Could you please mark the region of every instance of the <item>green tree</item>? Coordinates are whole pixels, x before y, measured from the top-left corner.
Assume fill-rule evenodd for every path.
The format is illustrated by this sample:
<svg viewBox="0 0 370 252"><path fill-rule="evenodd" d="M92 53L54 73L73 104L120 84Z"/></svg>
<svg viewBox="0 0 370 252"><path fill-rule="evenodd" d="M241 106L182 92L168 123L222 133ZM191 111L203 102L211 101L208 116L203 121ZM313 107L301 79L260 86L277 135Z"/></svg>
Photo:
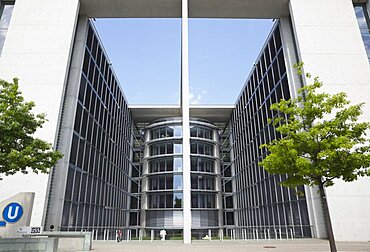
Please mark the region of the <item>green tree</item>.
<svg viewBox="0 0 370 252"><path fill-rule="evenodd" d="M46 119L44 114L33 114L32 110L35 105L33 102L25 102L19 89L18 79L14 79L13 83L0 80L0 175L12 175L19 171L25 174L30 170L36 173L40 172L47 173L51 167L55 165L58 160L63 156L59 151L53 151L52 146L46 142L33 136L37 129L41 128Z"/></svg>
<svg viewBox="0 0 370 252"><path fill-rule="evenodd" d="M335 242L324 188L334 185L336 179L341 179L347 182L355 181L362 176L370 176L370 150L369 141L366 137L366 132L370 127L370 122L359 122L358 119L362 112L363 103L351 106L346 94L342 92L334 95L318 92L319 88L323 85L319 78L312 79L310 74L306 74L306 78L312 83L298 90L299 97L294 99L284 100L272 105L270 109L276 112L271 122L282 137L259 147L265 150L266 156L259 164L272 174L287 174L289 178L282 182L282 186L295 187L300 185L317 186L322 201L323 209L331 251L336 251ZM296 66L298 74L302 75L302 62Z"/></svg>

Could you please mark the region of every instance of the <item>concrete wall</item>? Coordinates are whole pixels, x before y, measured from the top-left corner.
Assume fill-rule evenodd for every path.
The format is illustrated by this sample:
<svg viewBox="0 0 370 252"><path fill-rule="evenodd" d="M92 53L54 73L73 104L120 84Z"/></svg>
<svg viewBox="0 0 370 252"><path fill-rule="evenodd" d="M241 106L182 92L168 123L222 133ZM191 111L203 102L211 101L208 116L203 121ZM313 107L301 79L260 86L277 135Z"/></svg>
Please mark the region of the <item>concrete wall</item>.
<svg viewBox="0 0 370 252"><path fill-rule="evenodd" d="M14 239L8 238L4 238L6 239L0 239L0 251L14 251L12 252L20 251L24 252L25 251L30 251L34 252L37 251L54 252L58 251L58 238L12 238Z"/></svg>
<svg viewBox="0 0 370 252"><path fill-rule="evenodd" d="M305 1L297 0L290 0L290 11L300 60L305 63L305 71L319 77L324 82L323 91L330 93L335 93L343 91L347 93L351 101L355 104L362 102L367 102L361 120L370 120L370 68L351 0L330 0L326 1L316 0ZM364 178L355 182L347 183L336 181L336 185L327 190L329 206L332 217L335 239L340 240L359 240L366 241L370 240L370 216L367 211L370 207L370 178Z"/></svg>
<svg viewBox="0 0 370 252"><path fill-rule="evenodd" d="M74 120L75 116L82 69L82 65L84 56L86 39L87 35L88 19L83 16L79 16L71 60L67 83L66 83L64 88L63 105L61 105L63 110L62 116L60 117L59 132L58 140L56 142L56 146L60 152L64 155L63 157L52 170L50 175L47 190L47 195L49 196L46 200L47 207L44 210L43 223L45 230L49 230L50 225L54 225L56 229L59 229L61 225L62 216L65 194L60 192L66 192L66 182L67 178L73 132Z"/></svg>
<svg viewBox="0 0 370 252"><path fill-rule="evenodd" d="M49 121L37 132L36 136L54 144L55 134L57 129L61 99L66 78L79 6L79 0L60 1L56 0L16 0L14 9L9 28L0 60L0 78L10 80L14 77L20 78L20 88L26 100L36 102L35 113L45 112ZM18 174L5 178L0 184L0 201L22 191L35 192L34 213L30 225L41 225L48 175L38 175L32 173L28 175Z"/></svg>
<svg viewBox="0 0 370 252"><path fill-rule="evenodd" d="M294 37L294 33L292 29L291 18L289 17L280 17L280 29L283 46L286 67L291 97L295 99L298 95L298 89L302 87L303 84L301 79L294 68L294 64L299 63L299 58L297 54L296 43ZM318 193L317 188L307 187L305 188L308 211L310 222L313 228L311 229L312 233L312 237L321 238L327 238L327 234L324 220L322 212L322 206L320 198Z"/></svg>

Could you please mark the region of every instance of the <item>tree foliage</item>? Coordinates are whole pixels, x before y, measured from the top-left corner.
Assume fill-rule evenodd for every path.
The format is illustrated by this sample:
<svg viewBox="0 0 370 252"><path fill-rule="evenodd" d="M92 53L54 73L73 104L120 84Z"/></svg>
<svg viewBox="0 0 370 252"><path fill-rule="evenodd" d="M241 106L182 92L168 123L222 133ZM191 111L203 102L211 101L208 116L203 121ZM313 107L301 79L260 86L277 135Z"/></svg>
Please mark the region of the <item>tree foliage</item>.
<svg viewBox="0 0 370 252"><path fill-rule="evenodd" d="M345 93L341 92L333 95L325 93L319 93L318 90L323 84L317 77L312 79L310 75L306 74L307 79L313 82L299 90L299 97L294 99L284 100L272 105L271 109L277 113L271 122L281 134L282 138L263 145L268 154L260 163L269 173L278 174L288 174L289 178L281 184L291 187L301 185L315 185L332 186L336 178L348 182L353 181L362 176L370 176L370 146L366 134L370 127L370 122L358 122L359 117L362 113L363 103L351 105ZM302 64L298 66L298 74L302 74Z"/></svg>
<svg viewBox="0 0 370 252"><path fill-rule="evenodd" d="M52 150L52 146L48 143L40 139L33 137L33 135L46 121L45 114L33 114L32 110L35 106L34 102L25 102L19 89L18 80L14 78L13 83L0 80L0 175L12 175L19 171L26 174L31 170L36 173L40 172L47 173L50 168L63 156L60 152Z"/></svg>

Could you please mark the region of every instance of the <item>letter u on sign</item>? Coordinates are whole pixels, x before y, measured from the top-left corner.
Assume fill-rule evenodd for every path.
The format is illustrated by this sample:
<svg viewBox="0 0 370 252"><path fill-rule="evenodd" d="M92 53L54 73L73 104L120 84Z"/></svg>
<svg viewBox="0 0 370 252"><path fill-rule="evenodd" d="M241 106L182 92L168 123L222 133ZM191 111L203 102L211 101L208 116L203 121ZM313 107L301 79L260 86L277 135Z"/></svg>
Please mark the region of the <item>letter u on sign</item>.
<svg viewBox="0 0 370 252"><path fill-rule="evenodd" d="M14 223L18 221L22 217L23 213L23 209L21 205L18 203L14 202L9 204L4 208L3 213L3 218L6 222L10 223Z"/></svg>

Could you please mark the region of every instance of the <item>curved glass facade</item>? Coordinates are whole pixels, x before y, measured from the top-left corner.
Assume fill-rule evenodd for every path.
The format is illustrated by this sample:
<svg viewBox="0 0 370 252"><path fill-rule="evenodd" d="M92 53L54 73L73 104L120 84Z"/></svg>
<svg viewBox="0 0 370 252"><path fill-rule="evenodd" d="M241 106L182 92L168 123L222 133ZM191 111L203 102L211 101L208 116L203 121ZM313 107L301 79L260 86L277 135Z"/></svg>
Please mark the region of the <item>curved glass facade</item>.
<svg viewBox="0 0 370 252"><path fill-rule="evenodd" d="M215 230L222 226L222 220L218 217L223 215L220 204L221 200L220 169L219 162L218 135L217 129L214 125L201 121L190 121L190 138L191 168L191 198L192 220L192 237L201 238L208 234L208 229Z"/></svg>
<svg viewBox="0 0 370 252"><path fill-rule="evenodd" d="M147 126L145 130L144 157L143 168L142 217L141 226L147 230L152 229L181 230L183 226L182 212L183 206L182 201L183 197L182 136L182 121L175 118L157 121ZM218 228L222 225L219 222L219 215L221 198L218 153L218 137L217 128L211 124L203 121L191 120L190 132L191 132L190 146L191 152L191 193L192 227L199 234L199 229L203 229Z"/></svg>
<svg viewBox="0 0 370 252"><path fill-rule="evenodd" d="M177 140L175 141L168 141L151 144L149 147L150 152L150 156L164 155L169 154L182 154L182 145L181 141Z"/></svg>
<svg viewBox="0 0 370 252"><path fill-rule="evenodd" d="M181 121L171 120L155 122L146 127L145 134L145 140L143 169L142 216L142 227L149 229L159 229L163 228L170 229L181 229L183 224L182 215L183 184L182 165L182 132Z"/></svg>
<svg viewBox="0 0 370 252"><path fill-rule="evenodd" d="M191 171L194 172L199 172L214 173L215 171L215 160L210 159L202 157L191 157Z"/></svg>

